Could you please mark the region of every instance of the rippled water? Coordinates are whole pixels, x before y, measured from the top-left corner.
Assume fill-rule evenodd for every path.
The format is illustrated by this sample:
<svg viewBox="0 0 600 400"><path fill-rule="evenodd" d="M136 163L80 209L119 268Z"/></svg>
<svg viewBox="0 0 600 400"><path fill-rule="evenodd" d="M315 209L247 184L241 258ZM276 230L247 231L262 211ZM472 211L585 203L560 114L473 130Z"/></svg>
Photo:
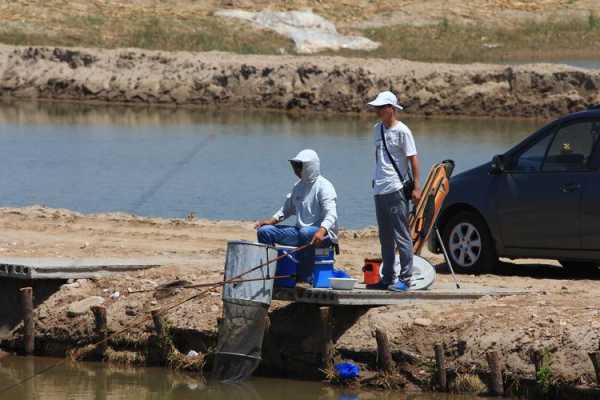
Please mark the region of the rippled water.
<svg viewBox="0 0 600 400"><path fill-rule="evenodd" d="M125 211L149 216L182 217L193 211L198 217L214 219L254 219L270 216L280 205L295 179L287 160L303 148L314 148L321 157L323 174L333 182L338 193L338 207L341 226L360 227L375 224L370 183L374 152L371 127L375 118L342 115L326 116L311 114L292 115L246 111L217 112L179 109L108 107L71 104L16 104L0 104L0 206L19 206L42 204L85 212ZM424 169L428 170L432 163L449 158L456 160L458 172L489 160L539 127L544 122L491 119L407 119L407 123L414 133Z"/></svg>
<svg viewBox="0 0 600 400"><path fill-rule="evenodd" d="M473 396L457 396L426 394L407 394L396 392L370 392L335 388L316 382L295 381L291 380L256 378L239 385L207 385L194 375L179 373L159 368L129 368L110 366L98 363L75 363L62 365L39 375L8 391L4 391L8 386L13 385L61 361L56 359L26 357L10 357L0 361L0 399L5 400L189 400L375 400L401 400L405 399L424 400L473 400L477 398Z"/></svg>

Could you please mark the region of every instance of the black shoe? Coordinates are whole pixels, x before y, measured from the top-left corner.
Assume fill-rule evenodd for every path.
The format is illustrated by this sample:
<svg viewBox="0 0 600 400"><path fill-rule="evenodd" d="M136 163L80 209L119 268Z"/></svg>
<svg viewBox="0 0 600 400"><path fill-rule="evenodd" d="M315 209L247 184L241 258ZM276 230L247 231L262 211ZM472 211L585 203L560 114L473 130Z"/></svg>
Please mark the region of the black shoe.
<svg viewBox="0 0 600 400"><path fill-rule="evenodd" d="M366 285L366 289L375 290L387 290L389 285L389 284L382 281L380 281L380 282L376 284L372 284Z"/></svg>

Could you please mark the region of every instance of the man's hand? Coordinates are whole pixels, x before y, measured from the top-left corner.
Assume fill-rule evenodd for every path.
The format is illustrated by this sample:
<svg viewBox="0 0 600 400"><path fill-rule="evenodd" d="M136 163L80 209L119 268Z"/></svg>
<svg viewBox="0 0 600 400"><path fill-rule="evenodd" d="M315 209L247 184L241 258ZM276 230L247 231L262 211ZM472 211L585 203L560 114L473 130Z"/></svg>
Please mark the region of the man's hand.
<svg viewBox="0 0 600 400"><path fill-rule="evenodd" d="M323 241L326 235L327 235L327 231L325 228L321 227L319 229L314 235L311 241L311 244L315 246L319 246Z"/></svg>
<svg viewBox="0 0 600 400"><path fill-rule="evenodd" d="M415 205L419 202L422 196L421 188L415 187L412 192L411 196L413 201Z"/></svg>
<svg viewBox="0 0 600 400"><path fill-rule="evenodd" d="M269 219L261 220L256 222L254 228L257 229L265 225L274 225L278 222L275 218L271 218Z"/></svg>

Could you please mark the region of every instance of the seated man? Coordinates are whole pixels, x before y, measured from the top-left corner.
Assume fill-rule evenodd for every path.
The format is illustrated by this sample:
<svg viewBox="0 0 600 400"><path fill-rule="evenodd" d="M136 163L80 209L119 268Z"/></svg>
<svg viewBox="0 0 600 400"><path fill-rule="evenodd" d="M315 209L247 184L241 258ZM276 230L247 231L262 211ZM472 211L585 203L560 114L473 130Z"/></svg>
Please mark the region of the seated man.
<svg viewBox="0 0 600 400"><path fill-rule="evenodd" d="M300 179L294 186L291 193L287 195L284 205L272 218L257 222L256 226L258 239L260 243L272 245L300 246L310 243L314 245L295 255L299 260L298 280L309 280L312 273L312 267L311 262L314 258L314 247L326 246L337 242L337 226L336 193L334 187L327 179L320 175L320 163L317 153L308 149L302 151L290 161L295 174ZM293 215L296 216L296 226L276 225Z"/></svg>

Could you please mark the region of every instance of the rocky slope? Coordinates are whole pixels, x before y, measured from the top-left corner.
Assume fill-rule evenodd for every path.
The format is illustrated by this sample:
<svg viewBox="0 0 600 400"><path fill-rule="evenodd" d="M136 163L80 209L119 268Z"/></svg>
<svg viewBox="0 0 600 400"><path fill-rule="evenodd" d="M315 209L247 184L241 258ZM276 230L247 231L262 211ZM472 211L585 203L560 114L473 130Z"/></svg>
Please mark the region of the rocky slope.
<svg viewBox="0 0 600 400"><path fill-rule="evenodd" d="M600 71L548 64L536 64L516 66L477 64L467 65L418 63L398 59L390 60L331 57L243 56L226 53L174 53L129 49L105 50L0 46L0 95L6 98L62 100L141 104L160 104L184 106L250 108L331 112L366 112L366 101L379 91L390 89L397 93L410 114L522 117L548 117L582 109L591 104L600 103Z"/></svg>

